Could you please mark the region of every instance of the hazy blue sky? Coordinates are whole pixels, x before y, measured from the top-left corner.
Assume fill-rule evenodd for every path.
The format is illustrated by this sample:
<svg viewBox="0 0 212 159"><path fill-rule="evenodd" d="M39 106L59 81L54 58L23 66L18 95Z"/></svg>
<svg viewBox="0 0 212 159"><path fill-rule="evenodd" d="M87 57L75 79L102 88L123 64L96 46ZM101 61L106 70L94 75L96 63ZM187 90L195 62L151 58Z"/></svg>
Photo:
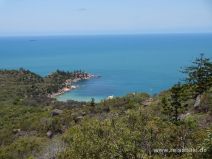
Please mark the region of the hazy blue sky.
<svg viewBox="0 0 212 159"><path fill-rule="evenodd" d="M39 35L43 34L47 35L54 34L90 34L137 33L186 32L212 32L212 0L0 0L0 35Z"/></svg>

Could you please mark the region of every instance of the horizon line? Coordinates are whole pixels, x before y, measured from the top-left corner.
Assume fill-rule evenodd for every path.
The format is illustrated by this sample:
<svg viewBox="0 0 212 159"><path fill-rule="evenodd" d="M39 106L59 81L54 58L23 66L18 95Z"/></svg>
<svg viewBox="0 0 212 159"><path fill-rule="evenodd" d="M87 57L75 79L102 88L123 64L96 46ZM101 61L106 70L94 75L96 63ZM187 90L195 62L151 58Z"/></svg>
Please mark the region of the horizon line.
<svg viewBox="0 0 212 159"><path fill-rule="evenodd" d="M69 33L65 34L61 33L55 34L23 34L11 35L13 34L9 35L0 35L0 37L46 37L63 36L108 36L121 35L119 36L124 35L159 35L176 34L212 34L212 31L208 31L210 32L154 32L138 33Z"/></svg>

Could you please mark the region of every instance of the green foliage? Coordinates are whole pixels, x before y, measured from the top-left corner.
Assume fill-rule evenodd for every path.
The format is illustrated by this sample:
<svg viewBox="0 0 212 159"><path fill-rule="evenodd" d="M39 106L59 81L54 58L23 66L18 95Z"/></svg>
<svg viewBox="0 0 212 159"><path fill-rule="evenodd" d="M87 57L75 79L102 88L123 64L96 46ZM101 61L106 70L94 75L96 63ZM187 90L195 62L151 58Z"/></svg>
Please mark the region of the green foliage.
<svg viewBox="0 0 212 159"><path fill-rule="evenodd" d="M167 114L165 115L169 115L172 110L171 105L170 107L170 102L169 104L167 98L163 97L161 101L161 103L163 110L162 108L162 113Z"/></svg>
<svg viewBox="0 0 212 159"><path fill-rule="evenodd" d="M39 146L42 144L43 140L42 138L32 137L22 137L24 138L20 138L11 144L12 145L6 146L0 149L0 158L3 159L23 159L31 156L32 155L36 155L37 151L38 153L41 147Z"/></svg>
<svg viewBox="0 0 212 159"><path fill-rule="evenodd" d="M91 106L95 106L95 99L93 97L91 100Z"/></svg>
<svg viewBox="0 0 212 159"><path fill-rule="evenodd" d="M188 156L192 156L192 154L179 154L171 153L165 154L155 153L153 149L164 148L176 148L181 149L185 148L185 145L189 147L196 146L191 144L203 139L201 139L193 134L199 133L197 127L195 119L188 119L180 125L176 125L168 121L163 121L150 107L149 109L139 106L139 107L126 111L123 115L116 116L113 114L109 114L110 118L107 118L103 120L99 120L95 118L90 119L90 118L85 119L82 123L71 128L66 132L64 136L64 140L68 145L67 149L63 152L59 154L59 159L75 159L86 158L91 159L100 158L104 159L109 158L135 158L139 159L144 158L148 158L151 156L155 158L163 158L166 156L173 158L177 156L180 158L187 158Z"/></svg>
<svg viewBox="0 0 212 159"><path fill-rule="evenodd" d="M184 111L184 107L182 106L182 102L181 97L182 89L180 84L176 84L178 85L174 85L171 89L171 113L170 111L171 115L172 116L173 116L175 121L177 121L179 118L179 114Z"/></svg>
<svg viewBox="0 0 212 159"><path fill-rule="evenodd" d="M179 83L172 87L170 91L170 96L168 101L167 98L163 97L161 100L161 104L163 109L162 108L162 113L163 113L168 116L169 116L170 120L174 120L172 121L177 122L179 120L179 116L183 113L184 113L187 108L187 105L183 103L184 100L183 89L182 85Z"/></svg>
<svg viewBox="0 0 212 159"><path fill-rule="evenodd" d="M206 151L206 153L204 153L204 158L209 158L207 159L212 158L212 130L207 130L207 136L204 140L203 144L201 145Z"/></svg>
<svg viewBox="0 0 212 159"><path fill-rule="evenodd" d="M59 158L74 158L78 159L83 158L121 158L123 157L128 158L136 158L136 157L140 158L145 155L142 149L137 149L137 145L140 140L138 137L140 133L137 131L133 132L129 129L127 127L124 123L115 120L119 119L105 120L101 122L95 119L94 119L83 122L81 126L76 126L71 129L67 133L64 139L69 145L71 147L65 151L66 152L61 153ZM132 119L127 118L124 120L131 120L133 123Z"/></svg>
<svg viewBox="0 0 212 159"><path fill-rule="evenodd" d="M81 71L67 72L58 70L49 75L45 77L42 77L28 70L26 70L22 68L18 69L20 70L0 70L0 100L3 101L9 102L15 104L15 105L25 103L29 103L29 105L36 105L36 102L41 102L42 104L48 102L48 97L47 99L48 94L51 94L57 92L57 91L65 86L64 84L66 80L70 79L72 80L78 78L86 77L89 75L86 73Z"/></svg>
<svg viewBox="0 0 212 159"><path fill-rule="evenodd" d="M187 116L189 117L185 118L185 123L190 129L194 129L197 128L198 125L196 124L198 124L197 119L193 116Z"/></svg>
<svg viewBox="0 0 212 159"><path fill-rule="evenodd" d="M183 71L182 72L187 74L187 76L186 80L189 84L194 86L194 92L195 92L194 96L196 97L209 89L212 85L212 63L209 58L205 58L204 55L205 54L201 54L199 58L198 58L193 62L193 66L188 67Z"/></svg>

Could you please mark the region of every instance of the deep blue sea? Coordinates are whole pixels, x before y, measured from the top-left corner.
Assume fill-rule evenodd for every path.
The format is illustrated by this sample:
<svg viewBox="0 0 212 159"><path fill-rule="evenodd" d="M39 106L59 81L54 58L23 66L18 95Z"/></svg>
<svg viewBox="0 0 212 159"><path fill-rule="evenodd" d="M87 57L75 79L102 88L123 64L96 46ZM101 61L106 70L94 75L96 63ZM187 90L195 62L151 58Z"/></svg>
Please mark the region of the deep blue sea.
<svg viewBox="0 0 212 159"><path fill-rule="evenodd" d="M0 68L4 68L11 69L23 67L44 76L58 69L63 70L83 70L101 76L101 78L91 80L78 83L80 88L58 97L59 100L65 100L69 99L80 100L89 100L94 97L97 101L111 95L116 96L122 96L132 92L146 92L153 94L169 88L183 78L183 74L179 72L181 67L190 65L193 60L201 53L206 53L204 54L212 59L212 34L153 34L151 35L116 35L76 36L56 36L34 37L0 37Z"/></svg>

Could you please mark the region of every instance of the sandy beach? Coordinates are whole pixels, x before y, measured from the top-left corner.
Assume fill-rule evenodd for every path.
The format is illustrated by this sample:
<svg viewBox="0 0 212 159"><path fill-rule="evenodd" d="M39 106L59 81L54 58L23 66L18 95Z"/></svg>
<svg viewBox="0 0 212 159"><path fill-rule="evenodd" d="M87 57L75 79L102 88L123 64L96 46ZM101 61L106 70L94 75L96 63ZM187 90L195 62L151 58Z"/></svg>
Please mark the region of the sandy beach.
<svg viewBox="0 0 212 159"><path fill-rule="evenodd" d="M78 82L84 80L89 80L89 79L97 77L98 76L96 76L92 74L87 74L89 75L85 76L78 77L74 79L67 79L64 84L66 86L64 87L61 89L60 89L55 93L49 94L48 97L52 98L56 98L56 97L61 95L72 90L79 88L79 87L78 85L74 85Z"/></svg>

